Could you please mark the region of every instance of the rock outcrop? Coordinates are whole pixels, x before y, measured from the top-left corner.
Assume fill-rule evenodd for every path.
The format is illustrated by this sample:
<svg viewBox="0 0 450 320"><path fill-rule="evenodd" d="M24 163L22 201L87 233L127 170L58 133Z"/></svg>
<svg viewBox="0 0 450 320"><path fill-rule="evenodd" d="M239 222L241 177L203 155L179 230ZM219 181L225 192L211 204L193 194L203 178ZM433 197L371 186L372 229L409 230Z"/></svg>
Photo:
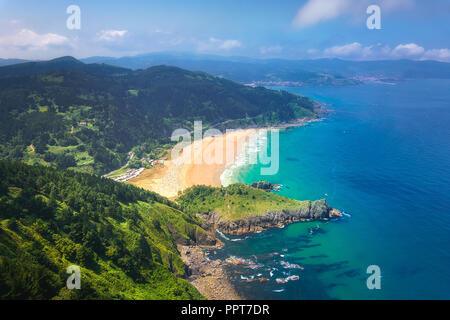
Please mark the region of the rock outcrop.
<svg viewBox="0 0 450 320"><path fill-rule="evenodd" d="M281 187L281 185L279 184L273 184L267 181L259 181L251 184L251 187L263 190L267 192L272 191L279 191Z"/></svg>
<svg viewBox="0 0 450 320"><path fill-rule="evenodd" d="M178 250L183 260L189 268L190 274L187 280L196 287L199 292L209 300L242 300L243 298L238 294L233 286L228 279L225 269L226 263L218 259L214 260L211 260L205 256L204 250L198 246L188 246L178 245Z"/></svg>
<svg viewBox="0 0 450 320"><path fill-rule="evenodd" d="M337 217L341 217L341 212L338 210L330 207L325 200L317 200L319 201L309 202L309 205L302 207L297 210L286 210L270 212L263 215L250 215L246 218L232 221L222 220L219 214L215 213L206 214L201 216L204 220L203 228L213 231L215 230L219 230L224 233L234 235L240 235L248 233L258 232L275 227L282 227L289 224L302 221L325 220Z"/></svg>

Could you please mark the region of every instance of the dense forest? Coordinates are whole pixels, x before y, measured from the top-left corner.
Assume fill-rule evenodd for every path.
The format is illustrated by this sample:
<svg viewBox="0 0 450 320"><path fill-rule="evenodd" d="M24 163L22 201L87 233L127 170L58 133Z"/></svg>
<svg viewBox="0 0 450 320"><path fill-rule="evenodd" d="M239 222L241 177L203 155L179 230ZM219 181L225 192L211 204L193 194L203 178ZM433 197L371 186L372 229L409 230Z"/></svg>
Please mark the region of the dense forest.
<svg viewBox="0 0 450 320"><path fill-rule="evenodd" d="M2 122L0 129L0 160L19 160L29 164L40 164L64 169L71 168L84 172L102 174L118 168L126 162L128 151L140 145L144 153L149 154L155 149L170 142L169 138L172 131L180 127L190 129L194 120L202 120L206 127L226 121L229 126L238 125L265 125L314 115L314 103L310 99L285 92L244 86L225 79L214 77L202 72L192 72L174 67L157 66L142 70L132 70L101 64L85 64L70 56L43 62L31 62L0 67L0 115Z"/></svg>
<svg viewBox="0 0 450 320"><path fill-rule="evenodd" d="M214 244L215 240L200 227L198 219L193 215L180 211L178 205L156 194L125 184L87 174L38 166L29 166L25 164L0 161L0 299L203 299L197 290L184 279L186 268L177 251L176 244ZM82 290L70 290L66 288L67 273L66 268L71 265L81 266Z"/></svg>

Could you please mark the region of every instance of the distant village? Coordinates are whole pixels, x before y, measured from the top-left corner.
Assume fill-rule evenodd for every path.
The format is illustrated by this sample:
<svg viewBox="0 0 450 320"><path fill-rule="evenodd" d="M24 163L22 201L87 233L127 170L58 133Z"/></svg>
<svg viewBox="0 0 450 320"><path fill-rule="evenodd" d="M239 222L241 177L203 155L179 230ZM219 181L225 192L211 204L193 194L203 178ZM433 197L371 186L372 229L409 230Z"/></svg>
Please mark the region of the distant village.
<svg viewBox="0 0 450 320"><path fill-rule="evenodd" d="M147 168L152 167L156 165L162 165L164 164L164 160L158 160L152 159L148 157L146 159L145 157L140 160L142 165L146 167L142 167L128 170L123 174L115 176L108 176L113 180L119 182L125 182L129 180L137 177ZM129 164L128 162L127 165Z"/></svg>

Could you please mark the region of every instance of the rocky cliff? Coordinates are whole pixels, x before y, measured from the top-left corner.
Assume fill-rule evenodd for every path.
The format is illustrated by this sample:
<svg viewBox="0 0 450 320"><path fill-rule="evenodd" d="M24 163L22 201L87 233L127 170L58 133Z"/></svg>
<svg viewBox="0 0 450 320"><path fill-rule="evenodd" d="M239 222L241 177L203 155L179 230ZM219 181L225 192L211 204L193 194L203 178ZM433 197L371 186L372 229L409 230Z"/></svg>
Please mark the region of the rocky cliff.
<svg viewBox="0 0 450 320"><path fill-rule="evenodd" d="M307 205L297 210L285 210L269 212L262 215L250 215L243 219L233 220L223 220L219 214L215 213L204 214L200 216L204 221L203 227L208 230L213 231L218 230L224 233L234 235L240 235L248 233L257 232L276 227L281 227L293 223L302 221L325 220L337 217L341 217L341 212L338 210L330 207L325 200L320 200L311 202Z"/></svg>

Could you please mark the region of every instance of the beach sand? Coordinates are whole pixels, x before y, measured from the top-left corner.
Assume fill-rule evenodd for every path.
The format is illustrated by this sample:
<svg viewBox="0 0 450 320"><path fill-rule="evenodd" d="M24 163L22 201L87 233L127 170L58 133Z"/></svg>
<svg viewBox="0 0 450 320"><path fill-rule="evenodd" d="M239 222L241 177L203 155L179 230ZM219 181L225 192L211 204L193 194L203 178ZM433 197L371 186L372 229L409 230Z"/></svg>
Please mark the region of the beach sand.
<svg viewBox="0 0 450 320"><path fill-rule="evenodd" d="M153 191L170 199L174 199L184 190L195 185L203 185L221 187L220 175L233 164L239 154L245 152L245 148L250 138L260 130L265 129L244 129L198 140L186 146L179 152L175 152L174 156L165 161L164 165L158 165L150 169L147 169L137 177L126 182L147 190Z"/></svg>

